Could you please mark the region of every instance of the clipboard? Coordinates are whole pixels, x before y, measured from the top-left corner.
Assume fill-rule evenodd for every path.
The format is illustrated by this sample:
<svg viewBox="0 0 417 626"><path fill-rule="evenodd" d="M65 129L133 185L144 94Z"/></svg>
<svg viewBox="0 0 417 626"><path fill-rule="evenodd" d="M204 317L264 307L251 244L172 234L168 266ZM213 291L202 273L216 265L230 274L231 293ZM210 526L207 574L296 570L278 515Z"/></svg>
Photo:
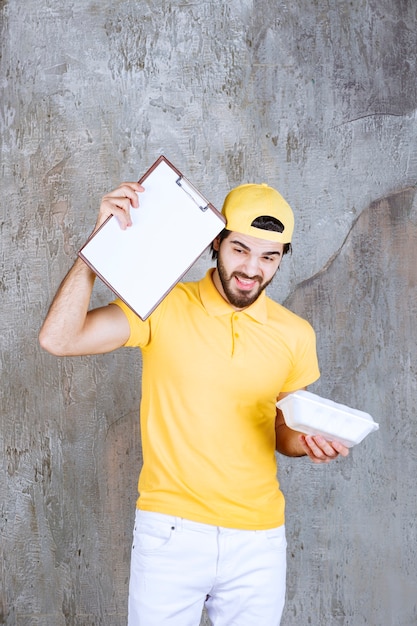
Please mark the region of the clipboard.
<svg viewBox="0 0 417 626"><path fill-rule="evenodd" d="M132 226L124 231L120 228L117 218L110 216L77 253L104 283L144 321L184 275L225 226L225 218L162 154L138 182L144 186L145 191L139 194L139 209L131 209Z"/></svg>

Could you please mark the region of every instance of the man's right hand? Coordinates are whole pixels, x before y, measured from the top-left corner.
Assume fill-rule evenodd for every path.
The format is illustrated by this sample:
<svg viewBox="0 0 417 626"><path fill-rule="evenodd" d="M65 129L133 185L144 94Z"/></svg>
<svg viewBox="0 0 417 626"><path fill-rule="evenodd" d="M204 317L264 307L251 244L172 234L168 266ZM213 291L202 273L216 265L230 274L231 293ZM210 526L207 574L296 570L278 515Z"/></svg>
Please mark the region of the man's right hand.
<svg viewBox="0 0 417 626"><path fill-rule="evenodd" d="M144 187L138 183L134 182L125 182L112 191L106 194L102 199L100 207L99 214L94 230L94 232L112 215L116 217L122 229L124 230L132 225L130 212L131 206L138 209L139 205L138 193L144 192Z"/></svg>

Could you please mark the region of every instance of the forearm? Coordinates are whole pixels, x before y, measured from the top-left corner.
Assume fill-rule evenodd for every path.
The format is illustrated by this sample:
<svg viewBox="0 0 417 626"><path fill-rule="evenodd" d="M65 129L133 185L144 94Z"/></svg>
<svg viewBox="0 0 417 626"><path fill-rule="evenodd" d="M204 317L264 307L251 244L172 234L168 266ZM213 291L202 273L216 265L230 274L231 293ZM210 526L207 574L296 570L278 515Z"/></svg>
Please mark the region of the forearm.
<svg viewBox="0 0 417 626"><path fill-rule="evenodd" d="M95 278L95 273L80 259L78 258L64 279L51 305L39 335L39 340L42 347L53 354L60 356L74 353L74 348L78 338L82 333L85 323Z"/></svg>
<svg viewBox="0 0 417 626"><path fill-rule="evenodd" d="M300 433L297 432L291 429L284 423L276 424L276 451L286 456L295 457L305 456L306 454L305 450L302 446L300 439Z"/></svg>

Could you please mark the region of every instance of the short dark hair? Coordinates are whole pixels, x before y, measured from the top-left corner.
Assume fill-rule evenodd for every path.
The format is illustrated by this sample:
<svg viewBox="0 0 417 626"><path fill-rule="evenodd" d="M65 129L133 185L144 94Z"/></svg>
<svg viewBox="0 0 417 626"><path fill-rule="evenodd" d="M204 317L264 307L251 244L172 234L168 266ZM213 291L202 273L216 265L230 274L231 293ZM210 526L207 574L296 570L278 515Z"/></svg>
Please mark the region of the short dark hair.
<svg viewBox="0 0 417 626"><path fill-rule="evenodd" d="M278 219L271 216L260 216L254 220L251 225L256 228L265 230L270 231L282 233L284 229L284 225ZM218 236L219 242L220 243L230 235L231 231L225 228L220 233ZM284 243L283 254L284 255L288 253L292 253L292 248L291 243ZM211 254L213 260L217 259L217 252L214 248L212 242L211 247Z"/></svg>

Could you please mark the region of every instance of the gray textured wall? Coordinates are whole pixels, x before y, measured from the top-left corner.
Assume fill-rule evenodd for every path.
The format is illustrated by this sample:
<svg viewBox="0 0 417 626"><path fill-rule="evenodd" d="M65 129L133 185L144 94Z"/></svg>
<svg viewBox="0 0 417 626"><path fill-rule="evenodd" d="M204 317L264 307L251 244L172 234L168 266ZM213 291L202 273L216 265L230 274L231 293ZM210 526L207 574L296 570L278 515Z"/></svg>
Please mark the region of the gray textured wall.
<svg viewBox="0 0 417 626"><path fill-rule="evenodd" d="M228 188L244 181L266 181L278 188L294 207L297 223L293 257L286 261L269 294L310 319L317 331L322 377L312 390L372 413L381 428L353 450L349 459L318 468L303 460L279 458L281 481L287 496L289 554L288 599L282 625L411 626L416 625L416 397L417 235L416 76L417 6L414 0L320 0L291 3L269 0L143 1L1 0L0 80L1 174L1 267L0 578L0 623L9 626L121 626L125 625L128 569L136 485L141 460L138 419L140 358L128 349L100 357L57 359L40 351L36 336L52 296L92 227L101 195L122 180L138 178L162 151L219 207ZM111 294L97 284L93 304L106 302ZM209 262L205 255L189 273L199 277Z"/></svg>

